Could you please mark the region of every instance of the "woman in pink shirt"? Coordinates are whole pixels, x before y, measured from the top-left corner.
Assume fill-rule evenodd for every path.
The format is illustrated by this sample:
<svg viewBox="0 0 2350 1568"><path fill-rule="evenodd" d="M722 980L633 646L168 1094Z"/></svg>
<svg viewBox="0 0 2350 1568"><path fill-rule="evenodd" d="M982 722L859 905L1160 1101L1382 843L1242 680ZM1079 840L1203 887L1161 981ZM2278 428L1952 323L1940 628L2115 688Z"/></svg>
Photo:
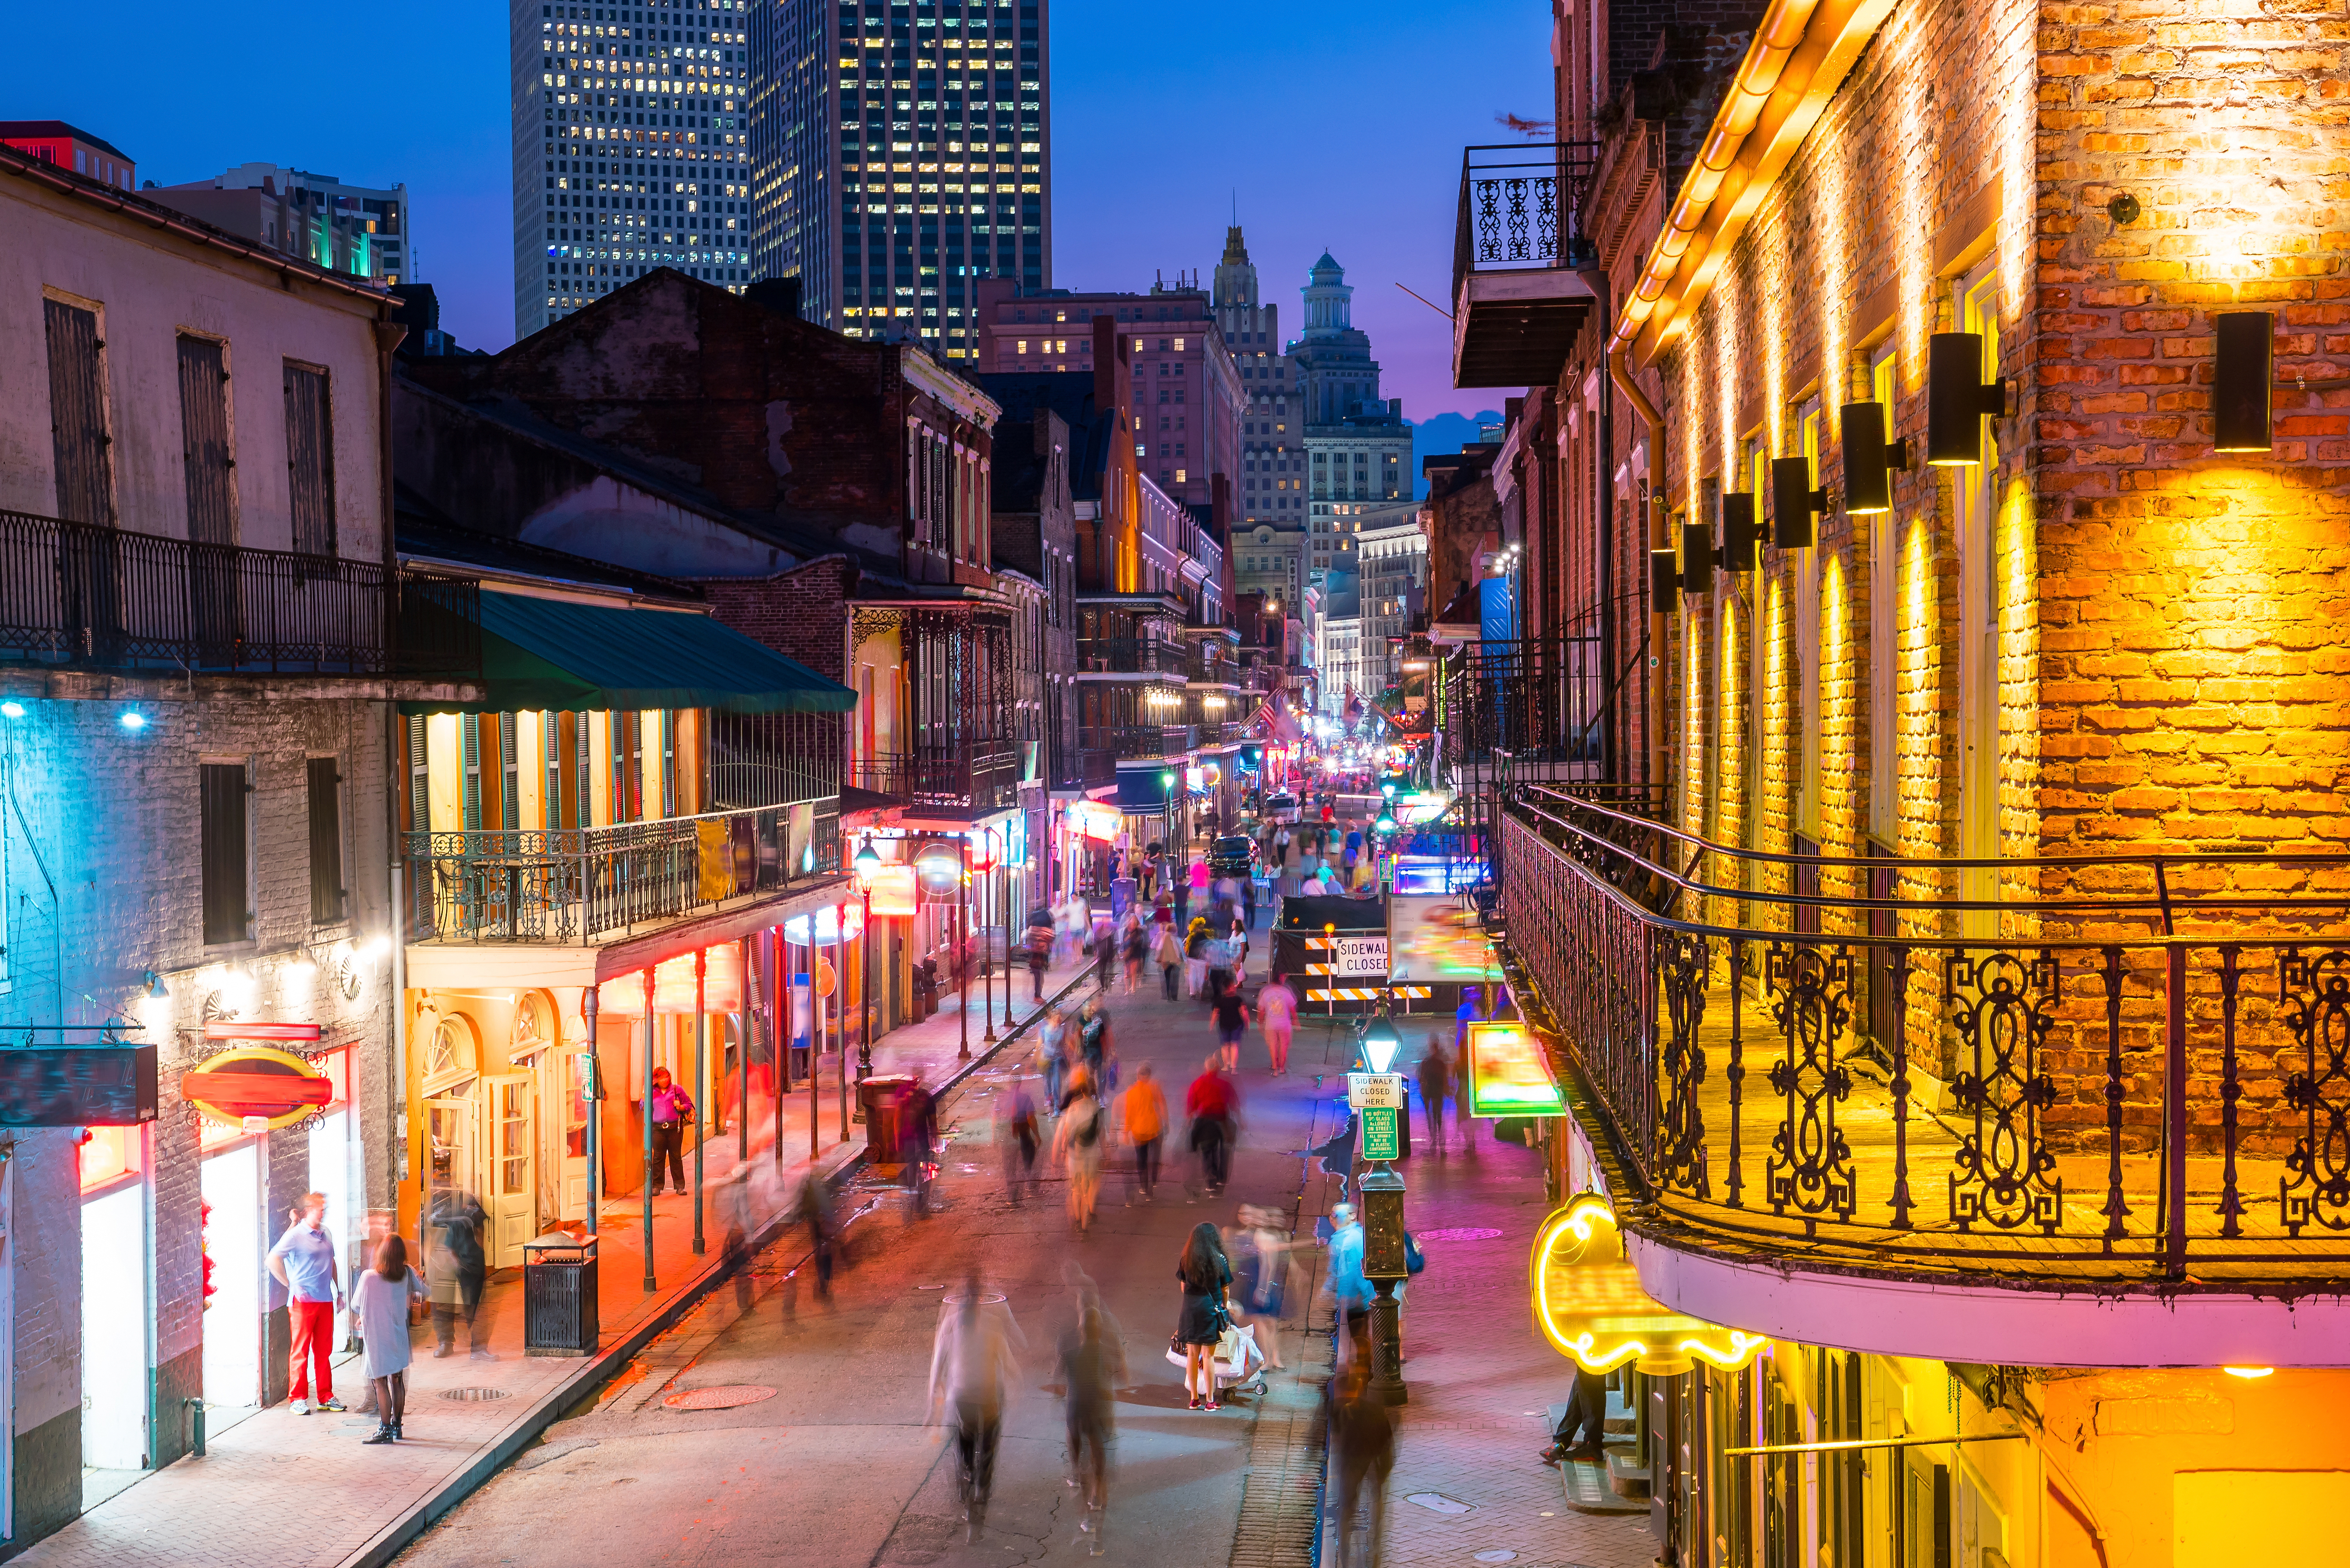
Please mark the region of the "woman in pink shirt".
<svg viewBox="0 0 2350 1568"><path fill-rule="evenodd" d="M1284 977L1277 973L1258 993L1256 1003L1259 1025L1265 1038L1269 1051L1271 1069L1274 1075L1285 1075L1286 1061L1299 1004L1297 997L1288 986Z"/></svg>

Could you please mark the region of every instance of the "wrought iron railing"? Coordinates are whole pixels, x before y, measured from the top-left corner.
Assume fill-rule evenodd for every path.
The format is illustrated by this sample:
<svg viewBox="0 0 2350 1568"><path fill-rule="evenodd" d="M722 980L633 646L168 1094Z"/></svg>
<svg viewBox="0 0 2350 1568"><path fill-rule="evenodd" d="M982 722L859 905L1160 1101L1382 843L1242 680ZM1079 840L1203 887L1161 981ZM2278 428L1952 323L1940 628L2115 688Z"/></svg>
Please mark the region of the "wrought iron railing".
<svg viewBox="0 0 2350 1568"><path fill-rule="evenodd" d="M837 796L749 809L579 829L411 832L404 836L411 938L473 941L584 941L689 916L741 899L780 892L798 882L835 875L841 869Z"/></svg>
<svg viewBox="0 0 2350 1568"><path fill-rule="evenodd" d="M1190 649L1180 641L1139 638L1080 638L1076 645L1079 670L1101 673L1157 673L1189 677L1196 666Z"/></svg>
<svg viewBox="0 0 2350 1568"><path fill-rule="evenodd" d="M1646 636L1619 634L1627 643L1611 665L1596 614L1581 618L1561 631L1517 639L1465 644L1447 657L1441 666L1435 729L1440 737L1440 767L1484 763L1504 753L1511 759L1566 764L1585 776L1600 777L1607 764L1612 722L1618 724L1627 691L1638 693L1632 676L1646 662ZM1627 634L1638 630L1635 622L1618 618Z"/></svg>
<svg viewBox="0 0 2350 1568"><path fill-rule="evenodd" d="M2350 1248L2350 855L2111 856L1993 862L1847 859L1759 854L1711 842L1546 784L1515 789L1498 836L1506 946L1596 1096L1631 1179L1665 1219L1753 1246L1778 1242L1844 1265L1991 1268L2007 1274L2233 1284L2339 1271ZM1969 872L1993 878L1993 899L1955 896Z"/></svg>
<svg viewBox="0 0 2350 1568"><path fill-rule="evenodd" d="M1115 758L1128 760L1182 757L1195 742L1193 730L1189 726L1128 725L1090 727L1082 732L1084 746L1109 752Z"/></svg>
<svg viewBox="0 0 2350 1568"><path fill-rule="evenodd" d="M471 580L415 576L393 580L380 562L194 542L16 513L0 513L0 661L103 669L286 674L477 674L480 667L477 587Z"/></svg>
<svg viewBox="0 0 2350 1568"><path fill-rule="evenodd" d="M1474 146L1464 149L1458 204L1454 270L1455 295L1462 279L1473 273L1590 265L1593 258L1580 225L1580 203L1589 182L1597 143L1579 142Z"/></svg>
<svg viewBox="0 0 2350 1568"><path fill-rule="evenodd" d="M1014 805L1022 767L1018 749L1003 742L981 742L965 748L924 747L911 753L882 754L854 762L852 778L858 787L918 803L995 812Z"/></svg>

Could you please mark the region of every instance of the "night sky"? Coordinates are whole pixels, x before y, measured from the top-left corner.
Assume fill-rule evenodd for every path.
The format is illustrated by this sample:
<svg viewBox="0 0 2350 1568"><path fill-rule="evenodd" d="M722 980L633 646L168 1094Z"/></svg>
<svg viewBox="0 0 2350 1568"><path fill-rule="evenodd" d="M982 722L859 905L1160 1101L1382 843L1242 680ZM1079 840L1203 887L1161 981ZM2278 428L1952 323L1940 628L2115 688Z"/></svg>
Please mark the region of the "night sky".
<svg viewBox="0 0 2350 1568"><path fill-rule="evenodd" d="M1498 407L1502 392L1451 389L1448 321L1396 287L1399 282L1444 303L1461 145L1510 140L1495 115L1548 113L1547 7L1381 0L1352 5L1215 5L1141 8L1126 0L1053 0L1052 16L1055 284L1078 288L1148 288L1156 272L1211 274L1235 200L1267 297L1280 301L1292 336L1306 268L1326 245L1347 268L1363 327L1409 419ZM468 347L502 348L512 339L507 9L498 3L363 8L255 0L229 7L127 0L99 14L67 5L21 8L0 58L0 119L64 119L116 145L161 184L199 180L246 161L270 161L371 185L409 184L414 215L416 275L440 293L445 327Z"/></svg>

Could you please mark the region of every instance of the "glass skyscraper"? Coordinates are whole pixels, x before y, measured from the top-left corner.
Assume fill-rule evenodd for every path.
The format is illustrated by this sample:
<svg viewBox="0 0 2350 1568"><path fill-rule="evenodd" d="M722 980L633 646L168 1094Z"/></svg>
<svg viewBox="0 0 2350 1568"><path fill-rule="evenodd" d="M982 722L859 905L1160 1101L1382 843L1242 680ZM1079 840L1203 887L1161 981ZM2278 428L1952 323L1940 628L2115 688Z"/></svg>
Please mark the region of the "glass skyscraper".
<svg viewBox="0 0 2350 1568"><path fill-rule="evenodd" d="M947 360L978 358L975 279L1003 276L1031 291L1051 286L1047 14L1046 0L751 0L752 275L800 277L806 318L853 335L921 338Z"/></svg>
<svg viewBox="0 0 2350 1568"><path fill-rule="evenodd" d="M515 1L512 4L515 333L523 337L659 265L671 265L712 282L737 287L750 280L749 0L639 0L604 5Z"/></svg>

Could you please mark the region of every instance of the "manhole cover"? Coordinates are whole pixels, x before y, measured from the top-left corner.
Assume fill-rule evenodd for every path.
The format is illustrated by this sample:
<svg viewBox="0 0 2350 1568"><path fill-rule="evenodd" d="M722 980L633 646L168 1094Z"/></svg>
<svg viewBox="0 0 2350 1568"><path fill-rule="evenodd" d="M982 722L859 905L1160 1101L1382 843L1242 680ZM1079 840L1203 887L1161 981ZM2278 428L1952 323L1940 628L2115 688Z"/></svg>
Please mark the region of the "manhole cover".
<svg viewBox="0 0 2350 1568"><path fill-rule="evenodd" d="M1414 1232L1419 1241L1467 1241L1494 1239L1503 1235L1503 1231L1497 1228L1462 1227Z"/></svg>
<svg viewBox="0 0 2350 1568"><path fill-rule="evenodd" d="M442 1399L455 1401L488 1401L509 1397L509 1391L487 1386L467 1386L441 1390L437 1397Z"/></svg>
<svg viewBox="0 0 2350 1568"><path fill-rule="evenodd" d="M668 1396L662 1401L665 1407L681 1409L704 1410L727 1408L749 1405L773 1397L776 1392L775 1388L762 1386L736 1385L712 1386L678 1391Z"/></svg>
<svg viewBox="0 0 2350 1568"><path fill-rule="evenodd" d="M1482 1563L1504 1563L1516 1562L1518 1554L1513 1551L1505 1550L1491 1550L1474 1553L1474 1560Z"/></svg>
<svg viewBox="0 0 2350 1568"><path fill-rule="evenodd" d="M1408 1494L1407 1501L1430 1511L1445 1515L1461 1515L1473 1511L1473 1506L1441 1494L1428 1492Z"/></svg>
<svg viewBox="0 0 2350 1568"><path fill-rule="evenodd" d="M985 1293L977 1298L980 1304L1002 1304L1008 1299L1003 1293ZM972 1299L968 1294L958 1293L942 1297L944 1303L959 1305Z"/></svg>

